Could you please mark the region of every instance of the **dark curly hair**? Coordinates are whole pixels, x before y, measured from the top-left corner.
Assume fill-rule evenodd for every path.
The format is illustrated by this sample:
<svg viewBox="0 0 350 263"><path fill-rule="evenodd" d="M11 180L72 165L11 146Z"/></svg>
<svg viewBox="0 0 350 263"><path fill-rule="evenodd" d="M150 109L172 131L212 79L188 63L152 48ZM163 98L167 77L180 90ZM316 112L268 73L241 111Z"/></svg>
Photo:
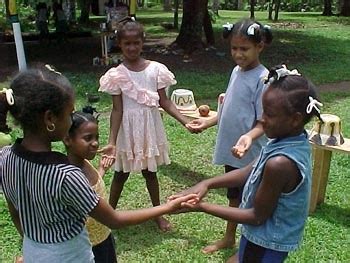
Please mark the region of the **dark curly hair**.
<svg viewBox="0 0 350 263"><path fill-rule="evenodd" d="M21 72L15 76L10 85L10 89L13 91L14 103L13 105L8 105L5 94L1 94L0 105L0 123L6 123L7 110L9 111L16 121L20 124L23 129L34 130L38 127L44 113L48 110L52 111L55 115L59 116L64 110L68 102L74 99L74 92L70 83L66 77L52 69L52 67L41 66L40 68L31 69Z"/></svg>
<svg viewBox="0 0 350 263"><path fill-rule="evenodd" d="M138 32L139 37L144 41L145 39L145 32L143 26L132 17L127 17L120 21L117 27L117 41L119 42L125 36L125 32L130 31L134 31Z"/></svg>
<svg viewBox="0 0 350 263"><path fill-rule="evenodd" d="M72 124L69 130L69 136L74 136L76 131L83 123L88 122L92 122L98 124L98 121L91 113L84 111L85 108L83 110L83 111L78 111L73 113L72 116Z"/></svg>
<svg viewBox="0 0 350 263"><path fill-rule="evenodd" d="M276 70L280 69L283 66L275 66L270 69L268 78L266 82L267 83L271 77L274 80L270 83L269 88L281 90L282 92L286 93L285 100L285 109L288 114L292 114L296 112L300 112L304 118L304 124L309 122L313 116L317 116L322 123L322 119L319 112L314 108L312 108L311 112L307 113L307 108L310 102L309 96L314 99L319 100L316 88L312 82L304 77L300 75L289 75L281 77L278 79L274 77L277 75Z"/></svg>

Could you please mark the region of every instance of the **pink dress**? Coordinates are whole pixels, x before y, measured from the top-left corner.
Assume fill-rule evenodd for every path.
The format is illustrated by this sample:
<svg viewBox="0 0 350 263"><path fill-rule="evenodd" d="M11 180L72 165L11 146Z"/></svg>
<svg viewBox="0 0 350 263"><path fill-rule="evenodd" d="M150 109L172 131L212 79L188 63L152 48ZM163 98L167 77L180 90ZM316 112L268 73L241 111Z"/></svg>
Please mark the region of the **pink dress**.
<svg viewBox="0 0 350 263"><path fill-rule="evenodd" d="M156 172L159 165L170 163L168 142L159 110L159 96L157 90L165 88L176 83L173 73L169 71L165 65L151 60L149 65L142 71L138 72L130 71L122 64L109 70L101 77L99 91L105 92L111 95L122 95L123 107L123 113L116 144L116 155L115 170L126 172L139 172L146 169L152 172Z"/></svg>

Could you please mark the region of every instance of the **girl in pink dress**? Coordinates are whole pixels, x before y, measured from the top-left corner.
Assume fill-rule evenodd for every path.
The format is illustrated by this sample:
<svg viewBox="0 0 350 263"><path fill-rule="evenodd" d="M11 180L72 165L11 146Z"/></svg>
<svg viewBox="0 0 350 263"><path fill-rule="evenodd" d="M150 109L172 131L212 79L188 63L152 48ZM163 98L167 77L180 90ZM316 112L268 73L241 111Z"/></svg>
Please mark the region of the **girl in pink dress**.
<svg viewBox="0 0 350 263"><path fill-rule="evenodd" d="M168 70L166 66L160 63L142 58L141 54L144 41L144 31L142 25L130 19L120 25L117 32L117 40L124 58L122 64L109 70L101 77L99 91L105 92L112 95L113 106L110 118L110 132L107 146L102 149L104 156L103 161L107 166L115 160L115 173L111 184L109 204L116 209L124 184L129 176L130 172L142 172L153 206L160 205L159 186L156 174L158 165L170 164L168 144L161 116L158 107L160 106L184 126L190 121L180 113L175 106L166 96L166 88L176 83L173 73ZM162 231L168 231L171 227L170 223L163 217L159 217L154 220Z"/></svg>

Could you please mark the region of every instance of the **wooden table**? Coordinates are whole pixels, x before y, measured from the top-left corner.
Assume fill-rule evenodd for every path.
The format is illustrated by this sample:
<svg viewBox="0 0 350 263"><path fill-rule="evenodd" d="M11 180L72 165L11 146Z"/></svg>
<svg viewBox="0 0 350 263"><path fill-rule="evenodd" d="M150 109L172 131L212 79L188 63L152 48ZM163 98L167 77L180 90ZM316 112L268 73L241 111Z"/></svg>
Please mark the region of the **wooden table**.
<svg viewBox="0 0 350 263"><path fill-rule="evenodd" d="M190 118L191 119L209 119L213 118L217 116L217 112L215 111L210 110L210 111L207 117L200 116L198 109L198 108L194 111L189 111L179 110L181 114L185 116ZM159 108L161 114L166 113L164 109L160 107Z"/></svg>
<svg viewBox="0 0 350 263"><path fill-rule="evenodd" d="M332 154L332 152L337 152L341 153L350 154L350 139L344 138L345 141L343 145L337 146L317 145L311 142L312 148L313 161L312 184L309 212L310 214L316 210L316 206L324 202L329 173L330 166Z"/></svg>

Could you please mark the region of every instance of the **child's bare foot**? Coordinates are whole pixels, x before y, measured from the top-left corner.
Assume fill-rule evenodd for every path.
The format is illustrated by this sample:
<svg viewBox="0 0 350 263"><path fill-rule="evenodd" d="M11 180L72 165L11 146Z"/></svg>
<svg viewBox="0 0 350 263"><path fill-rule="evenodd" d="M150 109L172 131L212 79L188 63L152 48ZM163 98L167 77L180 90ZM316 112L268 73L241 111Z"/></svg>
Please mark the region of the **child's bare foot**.
<svg viewBox="0 0 350 263"><path fill-rule="evenodd" d="M156 218L155 221L156 222L158 226L161 231L166 232L170 231L172 229L172 225L171 224L168 220L161 216L161 217Z"/></svg>
<svg viewBox="0 0 350 263"><path fill-rule="evenodd" d="M13 263L23 263L24 261L22 256L18 256L15 258L15 262Z"/></svg>
<svg viewBox="0 0 350 263"><path fill-rule="evenodd" d="M217 251L221 249L227 248L231 248L235 246L235 241L233 240L229 240L225 238L224 238L214 242L214 243L203 248L202 251L205 254L209 254Z"/></svg>
<svg viewBox="0 0 350 263"><path fill-rule="evenodd" d="M229 258L228 259L226 262L227 263L238 263L239 261L238 250L234 255Z"/></svg>

